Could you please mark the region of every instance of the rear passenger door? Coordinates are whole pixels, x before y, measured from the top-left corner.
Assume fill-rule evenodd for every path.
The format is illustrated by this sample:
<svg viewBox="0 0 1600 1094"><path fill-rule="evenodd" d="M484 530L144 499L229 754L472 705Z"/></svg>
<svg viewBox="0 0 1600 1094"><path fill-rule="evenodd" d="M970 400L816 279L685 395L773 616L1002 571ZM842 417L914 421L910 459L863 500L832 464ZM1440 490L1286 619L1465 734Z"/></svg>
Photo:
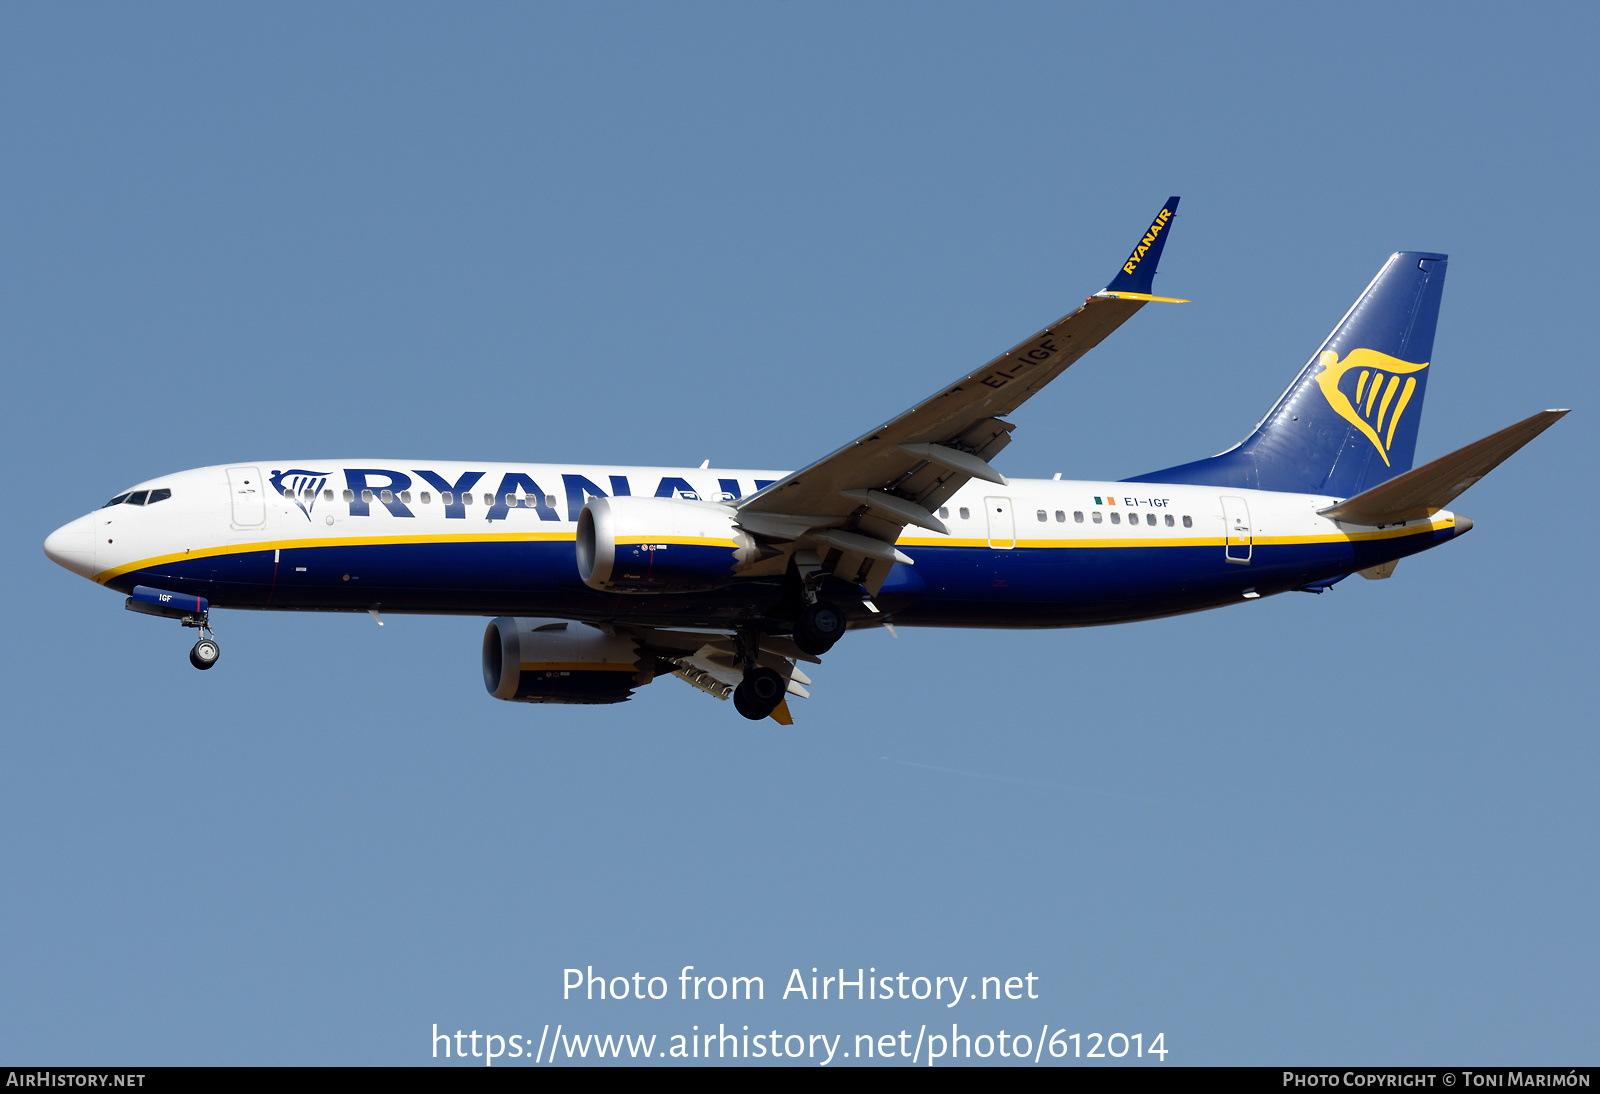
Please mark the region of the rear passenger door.
<svg viewBox="0 0 1600 1094"><path fill-rule="evenodd" d="M1253 542L1248 506L1244 497L1224 496L1220 500L1222 505L1225 528L1225 558L1227 562L1248 565L1251 561Z"/></svg>

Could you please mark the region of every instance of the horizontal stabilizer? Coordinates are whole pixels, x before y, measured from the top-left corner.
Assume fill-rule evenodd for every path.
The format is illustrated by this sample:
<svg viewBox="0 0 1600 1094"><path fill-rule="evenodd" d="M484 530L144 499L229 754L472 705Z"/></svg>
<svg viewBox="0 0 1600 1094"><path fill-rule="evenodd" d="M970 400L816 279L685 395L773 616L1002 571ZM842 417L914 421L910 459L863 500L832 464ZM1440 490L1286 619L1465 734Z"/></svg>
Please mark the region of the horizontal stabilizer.
<svg viewBox="0 0 1600 1094"><path fill-rule="evenodd" d="M1447 505L1568 412L1564 408L1541 412L1434 461L1404 473L1344 501L1319 511L1320 515L1344 522L1370 526L1384 526L1427 517Z"/></svg>

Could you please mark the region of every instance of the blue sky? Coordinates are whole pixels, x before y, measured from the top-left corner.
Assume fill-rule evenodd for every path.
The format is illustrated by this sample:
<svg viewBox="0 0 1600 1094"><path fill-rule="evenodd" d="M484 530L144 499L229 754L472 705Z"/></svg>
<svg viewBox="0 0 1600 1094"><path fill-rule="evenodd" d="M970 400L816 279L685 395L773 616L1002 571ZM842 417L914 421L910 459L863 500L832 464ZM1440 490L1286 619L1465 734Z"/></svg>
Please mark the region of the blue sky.
<svg viewBox="0 0 1600 1094"><path fill-rule="evenodd" d="M933 1025L1163 1034L1173 1063L1593 1063L1596 1056L1595 543L1592 340L1597 17L1591 7L1189 5L242 5L10 6L0 13L5 461L19 477L3 526L5 727L0 733L0 1057L44 1063L414 1063L428 1060L430 1026L537 1035L541 1027L669 1035L720 1023L853 1035ZM792 730L751 723L671 679L611 708L522 707L483 694L477 619L219 614L224 660L204 676L186 664L187 637L44 559L44 535L134 481L194 465L315 455L785 467L815 459L1033 332L1107 281L1145 220L1171 192L1184 198L1156 288L1197 302L1144 312L1021 411L1001 469L1017 476L1124 477L1220 451L1246 433L1393 249L1452 255L1418 455L1428 459L1550 405L1575 412L1461 499L1473 533L1376 581L1152 623L1085 631L857 633L830 654ZM952 1012L924 1003L814 1005L774 998L793 967L959 976L1037 974L1040 998ZM674 977L687 966L766 979L764 1004L562 1002L562 968Z"/></svg>

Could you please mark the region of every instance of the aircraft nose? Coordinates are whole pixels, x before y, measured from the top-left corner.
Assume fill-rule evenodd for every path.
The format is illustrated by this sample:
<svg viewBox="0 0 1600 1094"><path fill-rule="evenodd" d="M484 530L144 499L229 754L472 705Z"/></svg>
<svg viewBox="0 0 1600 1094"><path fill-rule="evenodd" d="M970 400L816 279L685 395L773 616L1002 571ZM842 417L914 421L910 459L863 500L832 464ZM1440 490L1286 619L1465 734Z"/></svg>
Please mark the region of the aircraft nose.
<svg viewBox="0 0 1600 1094"><path fill-rule="evenodd" d="M50 560L75 573L91 579L96 572L95 545L95 533L92 515L85 515L61 527L49 535L44 543L44 552Z"/></svg>

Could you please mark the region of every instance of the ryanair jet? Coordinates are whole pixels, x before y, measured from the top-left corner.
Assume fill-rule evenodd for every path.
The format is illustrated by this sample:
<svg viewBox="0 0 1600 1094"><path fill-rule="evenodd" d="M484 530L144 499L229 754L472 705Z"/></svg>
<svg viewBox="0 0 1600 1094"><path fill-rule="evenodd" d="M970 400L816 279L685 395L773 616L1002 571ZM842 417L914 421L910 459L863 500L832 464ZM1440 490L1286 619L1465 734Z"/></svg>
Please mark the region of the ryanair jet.
<svg viewBox="0 0 1600 1094"><path fill-rule="evenodd" d="M187 470L138 484L48 536L43 548L51 561L124 595L126 609L179 621L199 633L189 659L202 670L217 663L214 608L385 613L439 613L490 616L481 650L485 687L497 699L543 703L618 703L658 676L673 675L757 718L791 724L787 697L808 695L803 663L818 663L850 629L881 626L1072 627L1142 620L1234 604L1290 591L1321 592L1352 574L1387 579L1400 559L1454 540L1473 524L1445 506L1567 411L1546 410L1417 468L1412 464L1448 258L1440 253L1393 253L1251 435L1220 455L1116 482L1010 479L995 468L1025 402L1150 302L1184 303L1151 291L1179 200L1170 198L1110 283L1066 316L922 402L800 471L438 462L391 459L262 460Z"/></svg>

